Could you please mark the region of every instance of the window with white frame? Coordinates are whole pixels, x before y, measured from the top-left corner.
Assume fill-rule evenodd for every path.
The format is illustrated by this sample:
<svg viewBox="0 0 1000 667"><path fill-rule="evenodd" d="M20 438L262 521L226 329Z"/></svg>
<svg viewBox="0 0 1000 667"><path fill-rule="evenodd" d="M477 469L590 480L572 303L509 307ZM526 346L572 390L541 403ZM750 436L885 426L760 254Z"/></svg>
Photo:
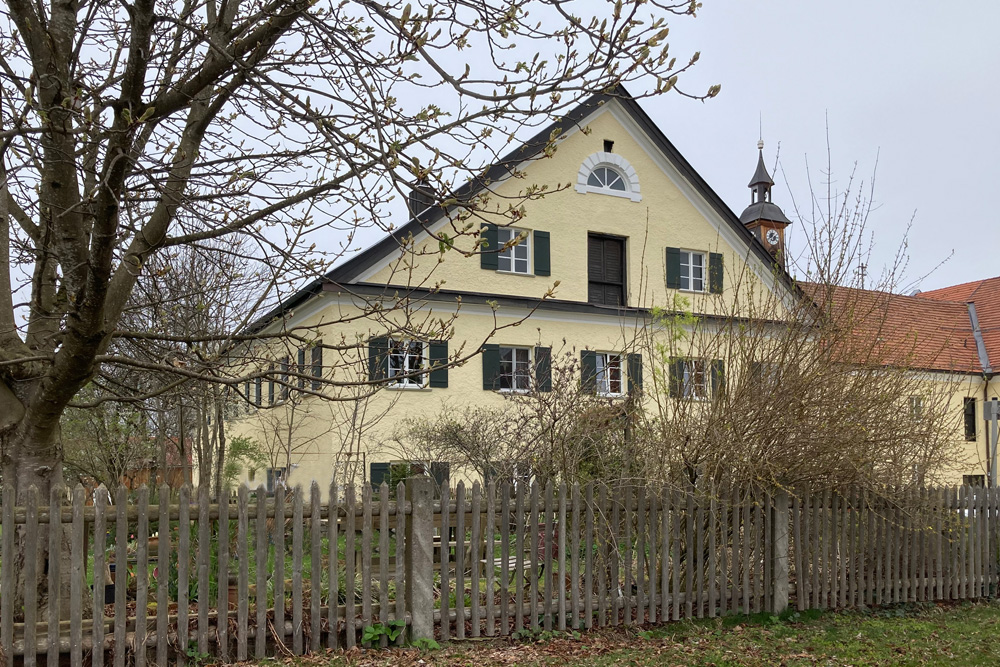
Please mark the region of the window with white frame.
<svg viewBox="0 0 1000 667"><path fill-rule="evenodd" d="M920 419L923 414L923 397L918 395L909 396L909 414L912 419Z"/></svg>
<svg viewBox="0 0 1000 667"><path fill-rule="evenodd" d="M499 350L500 356L500 372L498 378L498 386L501 391L528 391L530 387L531 369L530 350L526 348L505 347L501 346Z"/></svg>
<svg viewBox="0 0 1000 667"><path fill-rule="evenodd" d="M497 231L498 247L502 248L497 257L497 270L502 271L521 274L530 274L530 242L531 234L522 230L511 228L499 228ZM523 234L523 238L515 244L510 245Z"/></svg>
<svg viewBox="0 0 1000 667"><path fill-rule="evenodd" d="M706 270L707 266L705 253L681 250L680 253L680 289L698 292L702 292L706 290Z"/></svg>
<svg viewBox="0 0 1000 667"><path fill-rule="evenodd" d="M627 192L628 188L624 176L618 171L610 167L604 166L597 166L590 174L588 178L587 185L590 187L619 192Z"/></svg>
<svg viewBox="0 0 1000 667"><path fill-rule="evenodd" d="M604 151L595 153L584 159L577 173L576 191L581 194L594 193L630 199L633 202L641 202L640 185L638 175L636 171L623 156L608 150L614 142L607 142Z"/></svg>
<svg viewBox="0 0 1000 667"><path fill-rule="evenodd" d="M426 383L424 342L409 340L392 340L389 344L388 367L388 375L391 381L390 385L397 387L423 387Z"/></svg>
<svg viewBox="0 0 1000 667"><path fill-rule="evenodd" d="M701 359L689 359L683 361L683 374L681 380L681 394L682 398L699 399L708 399L710 395L710 366L707 360Z"/></svg>
<svg viewBox="0 0 1000 667"><path fill-rule="evenodd" d="M610 396L619 396L624 394L623 386L622 361L621 355L610 353L597 353L595 357L596 363L596 390L598 394Z"/></svg>

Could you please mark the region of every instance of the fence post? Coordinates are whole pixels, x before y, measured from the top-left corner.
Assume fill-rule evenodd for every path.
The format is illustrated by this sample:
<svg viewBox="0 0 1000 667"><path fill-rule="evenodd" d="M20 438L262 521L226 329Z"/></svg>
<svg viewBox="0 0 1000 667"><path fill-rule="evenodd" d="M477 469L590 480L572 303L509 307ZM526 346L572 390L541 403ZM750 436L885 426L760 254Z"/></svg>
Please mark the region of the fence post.
<svg viewBox="0 0 1000 667"><path fill-rule="evenodd" d="M405 544L406 590L405 594L406 610L410 614L409 638L411 642L422 638L434 640L433 551L434 528L433 513L433 480L427 477L417 477L406 480L406 496L411 505L411 515L405 529Z"/></svg>
<svg viewBox="0 0 1000 667"><path fill-rule="evenodd" d="M787 491L781 490L773 497L772 550L771 554L773 590L771 592L771 614L781 614L788 608L789 591L789 496Z"/></svg>

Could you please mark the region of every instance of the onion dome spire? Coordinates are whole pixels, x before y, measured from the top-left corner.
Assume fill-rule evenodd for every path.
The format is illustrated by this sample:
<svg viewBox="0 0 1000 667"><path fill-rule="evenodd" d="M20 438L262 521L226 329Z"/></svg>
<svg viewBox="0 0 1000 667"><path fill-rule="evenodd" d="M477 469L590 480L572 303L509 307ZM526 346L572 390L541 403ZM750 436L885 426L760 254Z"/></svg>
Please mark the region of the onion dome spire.
<svg viewBox="0 0 1000 667"><path fill-rule="evenodd" d="M763 220L784 224L790 224L790 222L779 207L771 202L771 190L774 183L766 168L763 158L763 150L764 144L761 139L758 143L758 162L754 173L748 186L751 190L751 203L740 216L741 222L745 225L749 225L758 221Z"/></svg>

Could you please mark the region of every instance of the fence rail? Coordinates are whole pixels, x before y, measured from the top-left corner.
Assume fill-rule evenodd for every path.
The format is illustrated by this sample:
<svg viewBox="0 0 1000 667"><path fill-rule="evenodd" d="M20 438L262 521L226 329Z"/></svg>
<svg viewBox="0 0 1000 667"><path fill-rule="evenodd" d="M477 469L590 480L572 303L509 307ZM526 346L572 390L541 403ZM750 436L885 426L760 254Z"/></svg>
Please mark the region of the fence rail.
<svg viewBox="0 0 1000 667"><path fill-rule="evenodd" d="M70 502L59 488L44 500L31 488L24 507L15 507L13 489L4 488L0 519L0 658L20 657L30 667L44 654L53 667L67 653L71 665L182 664L211 656L224 662L373 644L403 643L408 637L457 638L506 635L524 628L558 630L647 623L729 614L877 605L908 601L971 599L995 595L998 579L998 494L995 489L947 488L914 490L900 503L852 491L766 493L752 489L678 491L630 486L460 486L435 500L431 480L419 479L380 489L331 486L324 501L317 486L268 496L241 488L235 498L213 503L205 489L182 488L171 503L165 486L150 503L150 489L142 488L131 503L122 489L112 506L99 494L95 506L86 507L83 488L74 489Z"/></svg>

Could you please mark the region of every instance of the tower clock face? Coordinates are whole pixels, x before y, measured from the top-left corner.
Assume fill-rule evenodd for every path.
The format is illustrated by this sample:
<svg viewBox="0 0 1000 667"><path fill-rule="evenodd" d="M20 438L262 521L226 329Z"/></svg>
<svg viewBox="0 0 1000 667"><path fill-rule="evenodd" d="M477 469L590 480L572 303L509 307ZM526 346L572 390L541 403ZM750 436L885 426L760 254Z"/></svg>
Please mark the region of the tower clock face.
<svg viewBox="0 0 1000 667"><path fill-rule="evenodd" d="M777 245L780 239L779 234L776 229L768 229L765 236L767 243L771 245Z"/></svg>

